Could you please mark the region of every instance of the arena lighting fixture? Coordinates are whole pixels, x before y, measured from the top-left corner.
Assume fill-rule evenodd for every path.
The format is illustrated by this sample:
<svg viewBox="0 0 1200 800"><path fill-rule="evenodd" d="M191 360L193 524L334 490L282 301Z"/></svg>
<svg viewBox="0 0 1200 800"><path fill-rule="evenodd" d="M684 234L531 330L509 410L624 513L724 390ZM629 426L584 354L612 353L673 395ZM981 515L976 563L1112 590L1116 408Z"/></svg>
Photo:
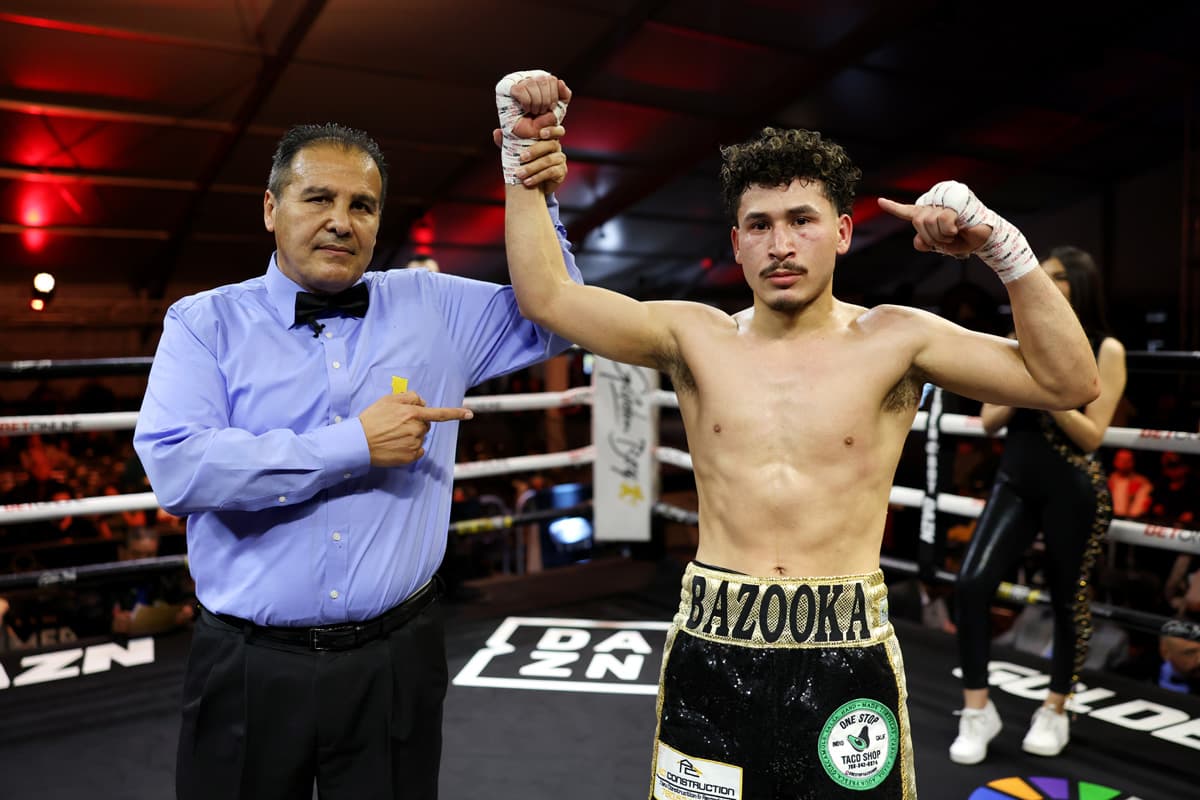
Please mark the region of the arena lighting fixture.
<svg viewBox="0 0 1200 800"><path fill-rule="evenodd" d="M38 312L45 310L53 298L56 290L56 280L50 273L42 272L34 276L30 304L31 309Z"/></svg>
<svg viewBox="0 0 1200 800"><path fill-rule="evenodd" d="M414 253L419 256L432 256L435 238L435 223L431 213L427 213L413 224L410 232L410 236L415 245Z"/></svg>

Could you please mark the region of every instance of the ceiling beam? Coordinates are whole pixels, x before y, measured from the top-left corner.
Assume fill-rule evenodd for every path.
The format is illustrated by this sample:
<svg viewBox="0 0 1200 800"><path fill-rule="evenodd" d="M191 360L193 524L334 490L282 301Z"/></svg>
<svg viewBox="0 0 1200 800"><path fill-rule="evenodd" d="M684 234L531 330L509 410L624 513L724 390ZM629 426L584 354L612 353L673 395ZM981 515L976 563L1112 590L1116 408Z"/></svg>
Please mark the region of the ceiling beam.
<svg viewBox="0 0 1200 800"><path fill-rule="evenodd" d="M199 183L195 180L160 178L104 173L83 169L73 169L53 167L41 167L37 168L8 164L0 164L0 179L19 180L36 183L77 184L151 190L174 191L198 191ZM262 194L264 186L236 184L214 183L210 188L213 192L227 194Z"/></svg>
<svg viewBox="0 0 1200 800"><path fill-rule="evenodd" d="M225 134L233 132L234 124L228 121L122 109L91 104L87 105L45 102L41 100L30 100L12 96L0 96L0 110L34 116L56 117L107 122L123 123L206 131Z"/></svg>
<svg viewBox="0 0 1200 800"><path fill-rule="evenodd" d="M258 36L267 52L257 78L232 119L232 129L223 135L200 172L197 190L192 193L160 258L143 269L140 283L146 287L151 298L161 298L184 246L192 232L201 206L216 178L250 127L251 121L259 112L263 103L273 90L302 42L325 7L327 0L305 0L301 3L275 0L263 17L258 29Z"/></svg>
<svg viewBox="0 0 1200 800"><path fill-rule="evenodd" d="M101 38L175 48L183 48L222 52L240 55L258 56L260 52L257 46L233 42L225 42L182 36L156 33L124 27L92 25L4 12L0 12L0 24L5 24Z"/></svg>
<svg viewBox="0 0 1200 800"><path fill-rule="evenodd" d="M95 226L30 226L18 224L0 223L0 234L19 235L29 233L43 233L58 236L103 239L116 239L168 241L171 235L165 230L118 228Z"/></svg>

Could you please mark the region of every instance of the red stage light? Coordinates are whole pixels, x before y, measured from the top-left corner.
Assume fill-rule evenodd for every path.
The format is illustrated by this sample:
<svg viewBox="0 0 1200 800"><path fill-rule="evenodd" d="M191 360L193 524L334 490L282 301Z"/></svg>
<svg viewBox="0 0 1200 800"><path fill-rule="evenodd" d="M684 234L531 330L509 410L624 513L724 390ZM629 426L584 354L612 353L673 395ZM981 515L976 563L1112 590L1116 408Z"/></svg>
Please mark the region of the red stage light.
<svg viewBox="0 0 1200 800"><path fill-rule="evenodd" d="M47 231L40 229L27 229L22 232L22 241L26 249L31 252L40 252L45 246L48 236Z"/></svg>
<svg viewBox="0 0 1200 800"><path fill-rule="evenodd" d="M410 232L410 236L413 242L418 245L427 247L432 245L435 240L435 224L433 216L427 213L413 224Z"/></svg>
<svg viewBox="0 0 1200 800"><path fill-rule="evenodd" d="M47 233L43 230L38 230L51 222L47 207L49 199L47 195L48 190L44 186L38 185L31 185L24 188L19 204L19 221L27 228L22 233L22 241L26 249L32 252L38 252L45 246L47 239Z"/></svg>

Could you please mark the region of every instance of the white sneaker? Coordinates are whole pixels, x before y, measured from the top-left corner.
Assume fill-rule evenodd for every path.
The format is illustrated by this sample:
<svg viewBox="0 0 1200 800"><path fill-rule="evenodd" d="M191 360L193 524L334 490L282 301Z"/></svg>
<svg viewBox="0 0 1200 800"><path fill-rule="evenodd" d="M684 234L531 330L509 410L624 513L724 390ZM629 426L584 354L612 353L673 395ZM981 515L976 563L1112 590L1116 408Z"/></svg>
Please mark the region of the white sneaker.
<svg viewBox="0 0 1200 800"><path fill-rule="evenodd" d="M1025 752L1037 755L1050 757L1058 755L1069 741L1069 722L1066 713L1058 713L1045 705L1037 709L1033 716L1031 726L1022 743L1022 748Z"/></svg>
<svg viewBox="0 0 1200 800"><path fill-rule="evenodd" d="M989 700L984 708L980 709L963 708L960 712L959 734L949 749L950 760L956 763L968 765L980 763L986 757L988 744L1002 730L1002 723L993 702Z"/></svg>

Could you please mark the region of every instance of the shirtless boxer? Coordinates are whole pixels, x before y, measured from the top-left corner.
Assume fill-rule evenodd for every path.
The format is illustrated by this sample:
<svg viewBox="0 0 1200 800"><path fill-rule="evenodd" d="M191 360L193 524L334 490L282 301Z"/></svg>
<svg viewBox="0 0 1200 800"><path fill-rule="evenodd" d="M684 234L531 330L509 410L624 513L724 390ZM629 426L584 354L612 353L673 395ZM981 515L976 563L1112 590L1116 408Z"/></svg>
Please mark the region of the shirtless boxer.
<svg viewBox="0 0 1200 800"><path fill-rule="evenodd" d="M667 642L662 670L651 797L810 798L916 797L901 654L888 617L879 553L894 472L925 381L985 402L1050 409L1077 408L1097 397L1099 380L1093 352L1071 307L1033 257L1020 231L984 207L962 183L940 183L913 206L880 199L882 210L914 224L916 250L981 256L1006 283L1019 341L975 333L918 309L888 305L868 309L837 300L831 291L835 260L851 246L853 197L860 174L841 147L810 131L765 129L750 142L722 149L721 182L735 256L754 295L753 306L732 316L697 302L645 302L569 280L541 192L522 187L520 174L506 165L508 262L523 315L603 357L665 371L673 381L688 436L699 501L699 546L683 580L682 602ZM498 84L498 105L526 99L537 114L570 99L565 85L544 73Z"/></svg>

